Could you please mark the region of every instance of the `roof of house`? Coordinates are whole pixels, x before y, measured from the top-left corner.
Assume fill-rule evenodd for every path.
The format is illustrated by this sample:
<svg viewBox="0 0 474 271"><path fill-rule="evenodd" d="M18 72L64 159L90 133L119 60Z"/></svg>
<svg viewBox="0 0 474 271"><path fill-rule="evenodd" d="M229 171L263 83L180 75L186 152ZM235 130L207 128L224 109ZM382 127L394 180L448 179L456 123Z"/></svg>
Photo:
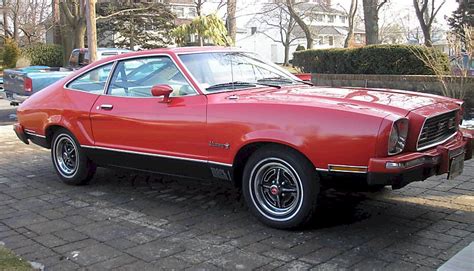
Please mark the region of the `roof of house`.
<svg viewBox="0 0 474 271"><path fill-rule="evenodd" d="M347 14L343 11L333 8L332 7L320 4L308 3L299 3L295 4L295 9L299 10L300 12L304 12L304 13L308 12L315 13L324 13L340 15L345 15Z"/></svg>

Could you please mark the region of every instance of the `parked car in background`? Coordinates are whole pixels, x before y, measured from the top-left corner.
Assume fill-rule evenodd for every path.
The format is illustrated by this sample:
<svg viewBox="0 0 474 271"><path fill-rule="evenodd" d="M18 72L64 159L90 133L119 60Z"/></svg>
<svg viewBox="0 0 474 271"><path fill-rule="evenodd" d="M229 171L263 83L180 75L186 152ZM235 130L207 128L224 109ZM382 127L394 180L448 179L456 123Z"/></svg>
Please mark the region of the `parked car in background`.
<svg viewBox="0 0 474 271"><path fill-rule="evenodd" d="M4 91L0 93L6 99L10 100L11 105L17 106L28 98L28 97L70 74L73 71L83 67L89 64L89 54L87 49L74 49L71 54L67 67L63 68L43 66L33 66L22 68L4 70L3 78L4 82ZM131 51L126 49L106 48L99 48L97 52L97 58L100 60L107 57L126 53Z"/></svg>
<svg viewBox="0 0 474 271"><path fill-rule="evenodd" d="M73 69L77 69L78 67L82 67L87 65L90 64L90 60L89 62L90 57L89 52L87 48L81 48L79 49L74 49L71 53L69 60L69 64L68 67ZM97 53L97 60L100 60L104 58L117 55L127 53L132 51L127 49L111 48L98 48Z"/></svg>
<svg viewBox="0 0 474 271"><path fill-rule="evenodd" d="M464 161L472 158L471 136L460 131L459 126L462 115L462 101L434 95L397 90L314 87L273 64L262 61L254 54L227 48L210 47L162 49L138 52L97 61L83 69L70 75L26 100L18 109L18 123L13 126L19 139L27 144L31 142L50 149L54 168L61 180L68 184L80 185L90 182L98 166L115 167L200 179L214 179L241 187L248 207L264 223L277 228L293 228L306 224L314 214L322 183L335 183L343 176L352 181L361 180L369 187L378 189L388 185L397 190L414 181L421 181L431 176L447 173L450 180L462 173Z"/></svg>

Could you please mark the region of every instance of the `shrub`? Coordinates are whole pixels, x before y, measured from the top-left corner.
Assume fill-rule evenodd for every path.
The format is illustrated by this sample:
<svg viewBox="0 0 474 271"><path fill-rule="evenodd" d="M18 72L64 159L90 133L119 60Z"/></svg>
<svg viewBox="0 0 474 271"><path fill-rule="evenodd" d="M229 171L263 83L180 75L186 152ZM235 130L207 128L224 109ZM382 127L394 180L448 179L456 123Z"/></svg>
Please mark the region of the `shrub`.
<svg viewBox="0 0 474 271"><path fill-rule="evenodd" d="M435 49L422 46L406 45L372 45L366 47L346 49L314 49L295 52L294 55L293 65L299 67L305 72L332 74L382 74L405 75L432 75L436 74L434 68L427 65L417 57L416 51L433 56L436 61L436 69L442 71L446 74L450 73L449 59L447 55Z"/></svg>
<svg viewBox="0 0 474 271"><path fill-rule="evenodd" d="M4 44L4 48L2 56L3 60L3 66L6 68L15 68L17 60L20 55L21 51L18 46L18 45L13 39L9 38L6 38Z"/></svg>
<svg viewBox="0 0 474 271"><path fill-rule="evenodd" d="M305 47L303 45L299 45L297 46L295 51L300 51L305 50Z"/></svg>
<svg viewBox="0 0 474 271"><path fill-rule="evenodd" d="M57 67L62 66L63 60L63 51L62 47L58 45L48 44L44 44L40 43L27 47L22 50L22 54L25 58L29 59L31 65L37 65L44 66Z"/></svg>

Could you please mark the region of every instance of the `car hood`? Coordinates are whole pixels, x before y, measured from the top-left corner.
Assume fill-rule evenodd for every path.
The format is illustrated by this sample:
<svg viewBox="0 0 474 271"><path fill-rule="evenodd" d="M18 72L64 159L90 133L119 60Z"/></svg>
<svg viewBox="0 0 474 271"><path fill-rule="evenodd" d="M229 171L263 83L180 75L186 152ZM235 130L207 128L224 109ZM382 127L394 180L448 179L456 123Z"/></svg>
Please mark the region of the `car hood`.
<svg viewBox="0 0 474 271"><path fill-rule="evenodd" d="M242 92L235 92L241 102L248 101L259 102L264 103L268 102L294 104L305 104L317 106L341 106L347 108L374 112L393 113L406 116L410 111L423 107L439 103L455 103L457 100L440 96L399 90L347 88L309 87L286 87L279 89L264 89Z"/></svg>

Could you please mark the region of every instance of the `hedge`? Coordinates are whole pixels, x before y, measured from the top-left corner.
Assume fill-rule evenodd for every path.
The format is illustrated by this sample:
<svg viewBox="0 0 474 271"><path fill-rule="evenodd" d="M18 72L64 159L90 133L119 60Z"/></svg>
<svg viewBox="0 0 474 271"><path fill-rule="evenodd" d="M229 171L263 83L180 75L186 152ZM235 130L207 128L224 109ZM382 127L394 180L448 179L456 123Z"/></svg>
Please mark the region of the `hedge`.
<svg viewBox="0 0 474 271"><path fill-rule="evenodd" d="M48 44L44 44L40 43L27 47L22 50L22 55L30 61L30 65L37 66L35 65L43 66L58 67L62 66L63 62L63 51L62 47L58 45Z"/></svg>
<svg viewBox="0 0 474 271"><path fill-rule="evenodd" d="M437 73L449 74L450 70L449 59L447 55L437 50L437 49L414 45L372 45L359 48L341 49L313 49L295 52L294 54L293 65L302 69L303 72L330 74L381 74L404 75L434 75ZM419 58L424 55L430 56L432 65L426 65L424 61Z"/></svg>

